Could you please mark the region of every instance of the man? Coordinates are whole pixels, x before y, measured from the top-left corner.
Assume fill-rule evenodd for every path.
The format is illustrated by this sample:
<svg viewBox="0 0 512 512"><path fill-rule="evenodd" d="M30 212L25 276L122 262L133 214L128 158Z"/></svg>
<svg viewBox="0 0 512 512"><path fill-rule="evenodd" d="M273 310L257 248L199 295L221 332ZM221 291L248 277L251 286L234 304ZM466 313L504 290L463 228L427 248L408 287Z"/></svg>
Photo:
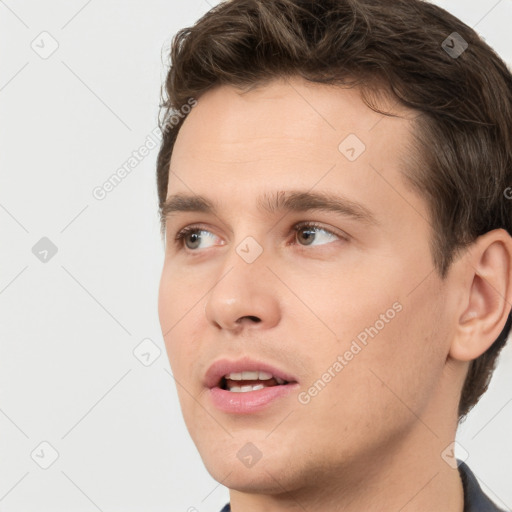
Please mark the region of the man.
<svg viewBox="0 0 512 512"><path fill-rule="evenodd" d="M512 218L507 189L512 183L512 75L503 62L473 30L439 7L417 0L230 0L215 7L193 26L179 32L173 42L164 103L164 131L157 169L159 201L166 246L159 295L160 322L186 425L210 475L230 489L230 502L223 511L463 512L499 510L482 491L468 466L454 456L456 427L483 394L511 326Z"/></svg>

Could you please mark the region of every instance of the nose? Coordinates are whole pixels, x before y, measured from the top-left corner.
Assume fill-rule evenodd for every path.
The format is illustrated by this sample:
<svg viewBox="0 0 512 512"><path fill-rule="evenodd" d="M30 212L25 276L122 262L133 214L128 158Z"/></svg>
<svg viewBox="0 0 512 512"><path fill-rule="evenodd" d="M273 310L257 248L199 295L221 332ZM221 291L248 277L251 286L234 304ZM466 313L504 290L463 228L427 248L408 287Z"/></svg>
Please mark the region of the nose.
<svg viewBox="0 0 512 512"><path fill-rule="evenodd" d="M268 329L276 326L279 322L281 317L278 282L273 274L267 268L263 261L254 262L249 264L241 260L234 262L230 270L217 282L208 296L205 305L205 314L209 323L218 329L238 333L246 329Z"/></svg>

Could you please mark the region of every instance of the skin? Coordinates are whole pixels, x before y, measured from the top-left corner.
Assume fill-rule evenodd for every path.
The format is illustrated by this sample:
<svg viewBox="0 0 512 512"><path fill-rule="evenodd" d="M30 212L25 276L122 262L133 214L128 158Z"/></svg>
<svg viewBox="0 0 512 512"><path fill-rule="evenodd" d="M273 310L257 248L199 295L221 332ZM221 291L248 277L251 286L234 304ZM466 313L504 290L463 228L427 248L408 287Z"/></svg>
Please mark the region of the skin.
<svg viewBox="0 0 512 512"><path fill-rule="evenodd" d="M498 336L510 311L512 254L511 239L503 229L484 234L454 262L445 281L434 270L429 244L431 229L426 201L407 187L401 174L412 136L414 112L401 110L395 119L374 112L363 103L358 90L309 83L297 78L275 81L245 93L226 85L204 93L182 126L171 158L168 194L196 192L220 203L218 216L190 211L169 216L166 227L166 251L159 292L159 318L186 425L210 475L229 488L233 512L321 511L463 511L463 488L457 471L440 456L455 438L458 400L469 362L485 351ZM304 393L349 349L356 336L398 302L403 307L307 405L299 402L296 392L273 403L260 413L243 416L222 412L214 407L202 382L210 363L224 356L233 360L245 355L269 362L295 375ZM257 210L256 199L261 193L292 189L338 193L371 209L379 225L371 225L331 212L273 214ZM340 142L351 132L365 142L366 150L352 163L337 149ZM235 249L248 235L257 240L264 252L251 264L244 262ZM199 245L190 238L180 246L173 240L179 229L199 223L207 231ZM263 454L257 463L248 469L237 457L237 452L249 441ZM293 233L293 226L302 220L322 224L307 241L304 232Z"/></svg>

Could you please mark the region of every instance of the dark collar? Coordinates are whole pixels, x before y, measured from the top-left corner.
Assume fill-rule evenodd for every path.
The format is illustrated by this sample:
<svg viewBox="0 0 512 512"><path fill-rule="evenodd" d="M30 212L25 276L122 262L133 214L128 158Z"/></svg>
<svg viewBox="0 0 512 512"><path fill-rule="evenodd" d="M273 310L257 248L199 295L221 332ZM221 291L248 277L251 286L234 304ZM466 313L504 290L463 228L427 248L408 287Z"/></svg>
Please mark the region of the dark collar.
<svg viewBox="0 0 512 512"><path fill-rule="evenodd" d="M458 467L463 486L464 494L464 512L504 512L503 510L498 508L484 493L474 475L467 465L463 462L459 460L459 465ZM219 512L229 512L231 511L229 503Z"/></svg>
<svg viewBox="0 0 512 512"><path fill-rule="evenodd" d="M466 464L458 459L459 465L458 467L464 490L464 512L505 512L495 505L482 490L475 476Z"/></svg>

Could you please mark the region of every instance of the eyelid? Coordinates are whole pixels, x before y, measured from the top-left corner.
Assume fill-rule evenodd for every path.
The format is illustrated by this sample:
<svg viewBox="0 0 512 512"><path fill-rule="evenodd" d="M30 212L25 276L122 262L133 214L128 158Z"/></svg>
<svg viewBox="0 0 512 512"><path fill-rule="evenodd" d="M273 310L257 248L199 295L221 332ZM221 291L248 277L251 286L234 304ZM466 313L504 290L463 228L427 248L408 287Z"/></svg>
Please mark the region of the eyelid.
<svg viewBox="0 0 512 512"><path fill-rule="evenodd" d="M292 226L292 230L297 231L304 227L314 227L320 230L322 230L339 238L347 241L352 238L345 232L339 229L329 228L322 224L315 221L302 221L297 223ZM306 245L302 247L307 247Z"/></svg>

